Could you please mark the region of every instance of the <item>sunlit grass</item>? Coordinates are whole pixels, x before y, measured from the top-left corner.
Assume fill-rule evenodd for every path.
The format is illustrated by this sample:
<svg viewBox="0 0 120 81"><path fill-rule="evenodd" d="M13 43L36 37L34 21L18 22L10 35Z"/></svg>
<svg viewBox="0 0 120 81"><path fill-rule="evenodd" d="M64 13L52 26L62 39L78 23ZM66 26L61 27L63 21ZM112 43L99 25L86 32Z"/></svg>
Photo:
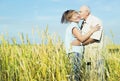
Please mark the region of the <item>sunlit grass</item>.
<svg viewBox="0 0 120 81"><path fill-rule="evenodd" d="M41 33L40 32L38 33L40 38L41 44L31 43L27 35L25 36L24 36L21 34L19 34L19 35L21 42L20 44L17 44L17 39L15 38L11 38L12 44L7 40L4 37L4 35L0 35L0 43L1 41L0 48L0 81L69 81L68 78L69 74L70 76L71 69L71 65L67 56L65 52L64 44L55 34L51 35L48 33L48 29L47 29ZM109 44L111 45L107 45L104 51L103 50L105 61L106 75L107 81L119 81L120 79L120 52L119 45L111 44L113 45ZM113 51L115 47L116 50L117 48L117 51ZM82 74L83 78L87 78L83 75ZM34 31L33 32L34 34ZM26 41L28 42L25 42Z"/></svg>
<svg viewBox="0 0 120 81"><path fill-rule="evenodd" d="M106 50L104 54L105 58L106 66L108 81L119 81L120 79L120 45L112 44L110 44L106 46Z"/></svg>

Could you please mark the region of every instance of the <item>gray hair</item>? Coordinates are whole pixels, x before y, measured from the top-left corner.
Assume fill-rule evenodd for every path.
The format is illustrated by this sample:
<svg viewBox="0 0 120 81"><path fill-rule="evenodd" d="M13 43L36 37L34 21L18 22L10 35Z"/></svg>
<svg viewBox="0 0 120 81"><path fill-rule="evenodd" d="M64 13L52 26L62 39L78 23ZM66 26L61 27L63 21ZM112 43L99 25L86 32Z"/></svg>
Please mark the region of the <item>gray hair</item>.
<svg viewBox="0 0 120 81"><path fill-rule="evenodd" d="M80 9L84 9L90 14L91 13L90 8L89 6L84 5L80 7Z"/></svg>

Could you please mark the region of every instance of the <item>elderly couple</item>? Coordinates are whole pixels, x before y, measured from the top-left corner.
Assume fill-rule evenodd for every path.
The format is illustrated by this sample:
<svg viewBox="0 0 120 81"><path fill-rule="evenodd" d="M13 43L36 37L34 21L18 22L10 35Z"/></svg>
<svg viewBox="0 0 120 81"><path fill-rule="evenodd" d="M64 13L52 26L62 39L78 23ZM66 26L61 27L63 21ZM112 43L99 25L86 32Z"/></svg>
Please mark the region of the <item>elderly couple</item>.
<svg viewBox="0 0 120 81"><path fill-rule="evenodd" d="M79 12L74 10L66 10L63 14L61 19L61 23L69 23L69 24L66 30L65 42L66 52L68 55L70 59L70 61L73 67L72 72L74 76L72 78L74 78L75 81L80 81L82 80L81 73L82 72L81 69L82 59L84 59L85 65L84 81L104 81L104 70L103 59L101 54L101 50L103 45L103 29L101 21L96 17L91 14L90 9L89 7L84 5L85 6L81 6ZM82 21L81 25L79 25L80 20L82 20ZM74 81L72 79L70 80Z"/></svg>

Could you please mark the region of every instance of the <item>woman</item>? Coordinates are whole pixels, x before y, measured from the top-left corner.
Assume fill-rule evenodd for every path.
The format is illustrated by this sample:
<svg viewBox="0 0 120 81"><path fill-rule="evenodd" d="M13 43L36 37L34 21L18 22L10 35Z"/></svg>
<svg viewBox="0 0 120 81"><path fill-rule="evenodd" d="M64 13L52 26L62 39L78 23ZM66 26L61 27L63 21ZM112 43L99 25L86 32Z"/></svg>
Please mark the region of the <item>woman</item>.
<svg viewBox="0 0 120 81"><path fill-rule="evenodd" d="M66 30L65 42L66 52L70 58L70 60L73 65L74 79L78 81L80 80L80 65L82 57L83 52L83 48L82 43L83 42L89 38L92 34L100 29L100 28L97 24L96 27L91 27L90 31L88 33L84 35L82 35L78 24L80 20L80 17L78 12L74 10L68 10L64 12L61 19L61 23L69 23L69 24ZM76 46L72 45L72 41L76 39L78 39L81 43L81 45L80 46Z"/></svg>

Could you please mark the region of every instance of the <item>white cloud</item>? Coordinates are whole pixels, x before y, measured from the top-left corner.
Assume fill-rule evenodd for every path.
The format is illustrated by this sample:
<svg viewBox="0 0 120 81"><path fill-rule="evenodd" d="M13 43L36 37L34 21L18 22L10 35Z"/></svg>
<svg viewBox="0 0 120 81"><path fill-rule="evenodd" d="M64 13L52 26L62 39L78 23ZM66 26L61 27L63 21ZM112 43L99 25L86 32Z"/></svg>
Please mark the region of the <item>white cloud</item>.
<svg viewBox="0 0 120 81"><path fill-rule="evenodd" d="M0 20L7 19L5 17L1 16L0 15Z"/></svg>
<svg viewBox="0 0 120 81"><path fill-rule="evenodd" d="M11 19L11 17L0 16L0 20L6 20Z"/></svg>

